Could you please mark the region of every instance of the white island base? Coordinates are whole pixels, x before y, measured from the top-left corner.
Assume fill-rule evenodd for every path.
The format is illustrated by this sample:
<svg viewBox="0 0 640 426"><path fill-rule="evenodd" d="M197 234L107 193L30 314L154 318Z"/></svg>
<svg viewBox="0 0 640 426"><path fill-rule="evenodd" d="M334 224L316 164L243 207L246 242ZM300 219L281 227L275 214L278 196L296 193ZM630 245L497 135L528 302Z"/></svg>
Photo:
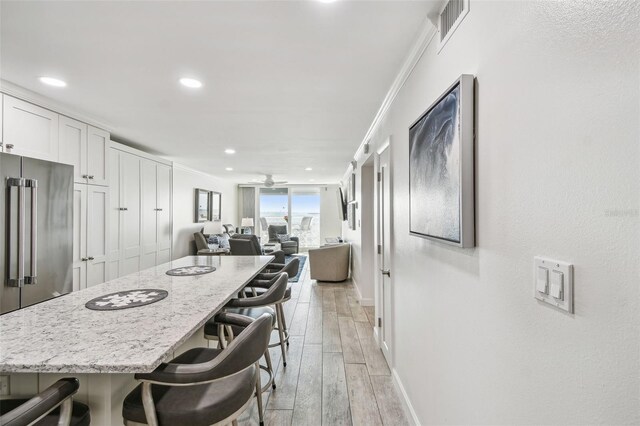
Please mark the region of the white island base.
<svg viewBox="0 0 640 426"><path fill-rule="evenodd" d="M122 406L125 397L139 382L135 381L134 374L102 373L81 374L69 373L19 373L10 375L10 382L11 398L24 397L30 397L43 390L58 380L65 377L76 377L81 384L78 393L74 396L74 400L87 404L91 411L91 425L104 426L123 425ZM192 335L170 358L174 357L190 349L197 347L208 347L211 342L211 347L215 347L216 342L204 339L203 328Z"/></svg>

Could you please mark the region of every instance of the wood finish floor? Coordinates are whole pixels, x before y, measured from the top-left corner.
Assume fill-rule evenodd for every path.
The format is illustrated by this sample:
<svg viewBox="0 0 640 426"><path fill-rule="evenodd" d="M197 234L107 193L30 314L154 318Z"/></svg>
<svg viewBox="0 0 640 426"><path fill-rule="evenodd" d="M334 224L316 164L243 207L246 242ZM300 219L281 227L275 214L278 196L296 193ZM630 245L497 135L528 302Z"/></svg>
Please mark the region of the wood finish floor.
<svg viewBox="0 0 640 426"><path fill-rule="evenodd" d="M276 369L276 390L263 393L263 400L265 404L265 425L409 425L393 385L388 366L373 337L373 308L361 307L357 301L354 288L350 282L335 284L317 283L309 278L308 261L299 282L293 284L291 300L284 304L285 316L291 338L287 354L287 368L282 367L280 347L270 349L272 359ZM239 418L239 425L258 425L258 414L255 397L251 406Z"/></svg>

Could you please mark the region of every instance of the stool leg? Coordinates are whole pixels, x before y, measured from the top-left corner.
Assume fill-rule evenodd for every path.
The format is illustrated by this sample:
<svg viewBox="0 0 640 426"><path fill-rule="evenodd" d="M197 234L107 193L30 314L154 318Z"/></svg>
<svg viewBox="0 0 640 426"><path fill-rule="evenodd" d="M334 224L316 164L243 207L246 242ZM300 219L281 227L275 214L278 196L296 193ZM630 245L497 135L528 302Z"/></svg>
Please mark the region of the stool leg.
<svg viewBox="0 0 640 426"><path fill-rule="evenodd" d="M263 408L262 393L261 379L260 372L260 367L259 362L256 362L256 367L258 378L257 376L256 388L256 392L257 402L259 414L259 420L260 426L264 426Z"/></svg>
<svg viewBox="0 0 640 426"><path fill-rule="evenodd" d="M287 332L287 328L284 311L282 302L279 305L281 310L282 320L282 328L285 336L286 338ZM287 339L286 342L287 348L289 345L289 339Z"/></svg>
<svg viewBox="0 0 640 426"><path fill-rule="evenodd" d="M280 344L282 355L283 367L286 367L286 359L285 338L283 328L283 317L284 317L281 304L276 304L277 324L278 332L280 340Z"/></svg>
<svg viewBox="0 0 640 426"><path fill-rule="evenodd" d="M267 348L264 355L265 357L267 366L271 373L272 381L273 379L272 385L272 389L276 390L275 377L275 373L273 369L272 361L270 355L269 348Z"/></svg>

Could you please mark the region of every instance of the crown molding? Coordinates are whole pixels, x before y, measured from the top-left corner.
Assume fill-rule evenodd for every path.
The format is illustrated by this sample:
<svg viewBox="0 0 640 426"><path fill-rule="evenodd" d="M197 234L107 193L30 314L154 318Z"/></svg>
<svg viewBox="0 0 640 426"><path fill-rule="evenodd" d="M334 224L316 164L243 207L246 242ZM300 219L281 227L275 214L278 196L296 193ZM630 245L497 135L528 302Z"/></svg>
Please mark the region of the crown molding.
<svg viewBox="0 0 640 426"><path fill-rule="evenodd" d="M368 143L378 129L392 104L409 77L428 46L437 32L437 28L433 24L430 18L427 16L421 25L418 35L385 97L361 143L360 144L354 154L354 158L357 160L361 152L364 152L364 145ZM347 169L347 174L351 166L350 164Z"/></svg>
<svg viewBox="0 0 640 426"><path fill-rule="evenodd" d="M5 94L12 96L60 114L77 120L113 133L113 126L108 123L89 115L85 114L53 99L30 90L3 79L0 79L0 91Z"/></svg>

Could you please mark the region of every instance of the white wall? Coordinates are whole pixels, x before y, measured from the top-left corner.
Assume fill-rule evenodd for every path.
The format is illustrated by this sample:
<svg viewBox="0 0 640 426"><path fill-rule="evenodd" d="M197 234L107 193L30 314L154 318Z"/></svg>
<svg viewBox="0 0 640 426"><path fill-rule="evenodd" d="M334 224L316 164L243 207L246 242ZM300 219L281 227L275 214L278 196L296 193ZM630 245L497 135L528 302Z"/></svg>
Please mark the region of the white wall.
<svg viewBox="0 0 640 426"><path fill-rule="evenodd" d="M237 226L238 191L236 184L189 168L174 162L173 171L173 258L177 259L188 255L194 233L202 229L203 224L194 222L195 187L215 191L222 193L222 223L232 223Z"/></svg>
<svg viewBox="0 0 640 426"><path fill-rule="evenodd" d="M422 424L640 424L640 241L640 34L639 3L579 2L471 2L471 12L439 55L434 37L372 138L372 151L391 135L391 152L394 214L392 244L394 324L393 367L418 420ZM476 215L477 249L460 249L408 235L408 126L462 73L476 74ZM533 256L542 255L575 263L575 315L568 315L537 302L533 296Z"/></svg>
<svg viewBox="0 0 640 426"><path fill-rule="evenodd" d="M320 210L321 214L320 219L320 245L324 244L325 238L332 237L337 237L342 235L341 229L342 227L339 210L338 209L338 199L336 193L338 189L338 185L320 186Z"/></svg>

